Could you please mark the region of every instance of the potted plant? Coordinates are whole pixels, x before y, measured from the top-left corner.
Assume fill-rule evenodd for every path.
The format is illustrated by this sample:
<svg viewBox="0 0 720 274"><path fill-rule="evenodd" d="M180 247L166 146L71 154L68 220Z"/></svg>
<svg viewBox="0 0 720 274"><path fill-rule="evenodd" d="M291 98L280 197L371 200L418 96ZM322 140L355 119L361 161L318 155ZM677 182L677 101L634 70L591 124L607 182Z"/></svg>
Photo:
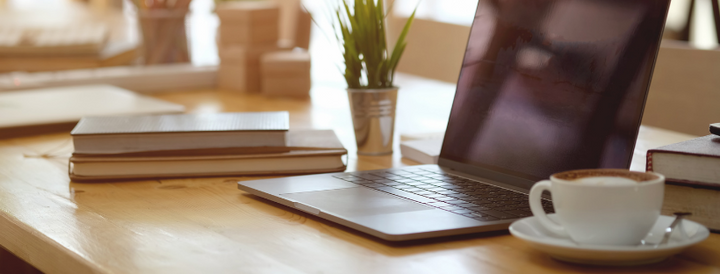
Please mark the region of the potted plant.
<svg viewBox="0 0 720 274"><path fill-rule="evenodd" d="M392 51L388 46L386 31L386 22L387 12L382 0L356 0L351 4L344 0L339 0L339 4L334 11L332 21L335 37L340 44L345 66L343 74L348 86L347 91L349 99L358 149L358 154L365 155L382 155L392 153L395 112L398 88L393 83L395 70L406 45L405 39L414 18L415 12L408 19Z"/></svg>

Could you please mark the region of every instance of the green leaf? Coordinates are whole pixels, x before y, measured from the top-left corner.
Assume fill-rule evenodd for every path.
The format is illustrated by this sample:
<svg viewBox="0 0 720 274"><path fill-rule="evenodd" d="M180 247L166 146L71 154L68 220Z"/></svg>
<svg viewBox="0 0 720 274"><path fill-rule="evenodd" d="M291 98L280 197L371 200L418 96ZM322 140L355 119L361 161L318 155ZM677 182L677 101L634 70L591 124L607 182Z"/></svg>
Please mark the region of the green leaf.
<svg viewBox="0 0 720 274"><path fill-rule="evenodd" d="M349 88L379 88L392 87L395 70L406 45L405 39L415 15L414 11L404 27L392 52L388 49L386 33L387 29L386 24L387 13L384 5L383 0L353 0L350 5L348 0L331 0L339 4L331 17L333 31L336 40L340 46L345 66L343 74Z"/></svg>

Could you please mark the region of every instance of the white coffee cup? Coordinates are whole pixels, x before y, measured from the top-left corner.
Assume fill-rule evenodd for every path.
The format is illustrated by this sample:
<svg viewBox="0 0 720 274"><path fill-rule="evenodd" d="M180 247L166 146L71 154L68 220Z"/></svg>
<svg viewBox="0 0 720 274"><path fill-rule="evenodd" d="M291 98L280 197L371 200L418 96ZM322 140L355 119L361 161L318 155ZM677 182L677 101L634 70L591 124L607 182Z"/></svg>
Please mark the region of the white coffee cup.
<svg viewBox="0 0 720 274"><path fill-rule="evenodd" d="M620 169L588 169L569 171L553 174L549 180L540 181L533 186L529 195L530 206L533 214L545 228L561 236L569 237L575 242L581 244L610 245L637 245L649 232L659 217L664 195L664 175L650 172L636 172ZM541 196L544 190L550 191L556 215L554 221L547 217L541 204Z"/></svg>

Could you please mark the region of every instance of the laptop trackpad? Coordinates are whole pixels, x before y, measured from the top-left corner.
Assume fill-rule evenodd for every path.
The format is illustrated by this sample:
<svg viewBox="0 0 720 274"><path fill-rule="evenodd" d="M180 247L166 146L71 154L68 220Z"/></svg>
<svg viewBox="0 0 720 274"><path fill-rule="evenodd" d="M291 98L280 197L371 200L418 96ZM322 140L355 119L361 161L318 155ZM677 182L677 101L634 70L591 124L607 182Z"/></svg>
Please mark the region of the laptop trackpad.
<svg viewBox="0 0 720 274"><path fill-rule="evenodd" d="M434 208L417 203L405 200L392 195L383 193L362 187L349 188L329 190L292 193L280 194L280 196L297 201L303 204L317 208L327 213L338 216L352 217L394 213L424 210L433 210Z"/></svg>

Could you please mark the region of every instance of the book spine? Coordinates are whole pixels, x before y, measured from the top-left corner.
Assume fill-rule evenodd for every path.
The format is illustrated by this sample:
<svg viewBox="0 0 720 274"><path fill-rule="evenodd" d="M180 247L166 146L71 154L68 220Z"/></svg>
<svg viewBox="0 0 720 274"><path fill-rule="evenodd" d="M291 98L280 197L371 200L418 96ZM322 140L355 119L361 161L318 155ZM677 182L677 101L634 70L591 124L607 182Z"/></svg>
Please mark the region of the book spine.
<svg viewBox="0 0 720 274"><path fill-rule="evenodd" d="M720 191L720 184L695 181L681 179L671 178L667 178L666 176L666 185L668 184L691 187L698 189L709 189L713 190Z"/></svg>
<svg viewBox="0 0 720 274"><path fill-rule="evenodd" d="M665 186L664 199L661 214L666 215L671 215L675 212L691 212L693 216L688 216L688 219L702 224L706 226L714 232L720 231L720 191L716 190L704 189L670 184Z"/></svg>
<svg viewBox="0 0 720 274"><path fill-rule="evenodd" d="M648 151L646 155L646 170L647 172L651 172L653 171L653 167L652 156L653 152L652 151Z"/></svg>

